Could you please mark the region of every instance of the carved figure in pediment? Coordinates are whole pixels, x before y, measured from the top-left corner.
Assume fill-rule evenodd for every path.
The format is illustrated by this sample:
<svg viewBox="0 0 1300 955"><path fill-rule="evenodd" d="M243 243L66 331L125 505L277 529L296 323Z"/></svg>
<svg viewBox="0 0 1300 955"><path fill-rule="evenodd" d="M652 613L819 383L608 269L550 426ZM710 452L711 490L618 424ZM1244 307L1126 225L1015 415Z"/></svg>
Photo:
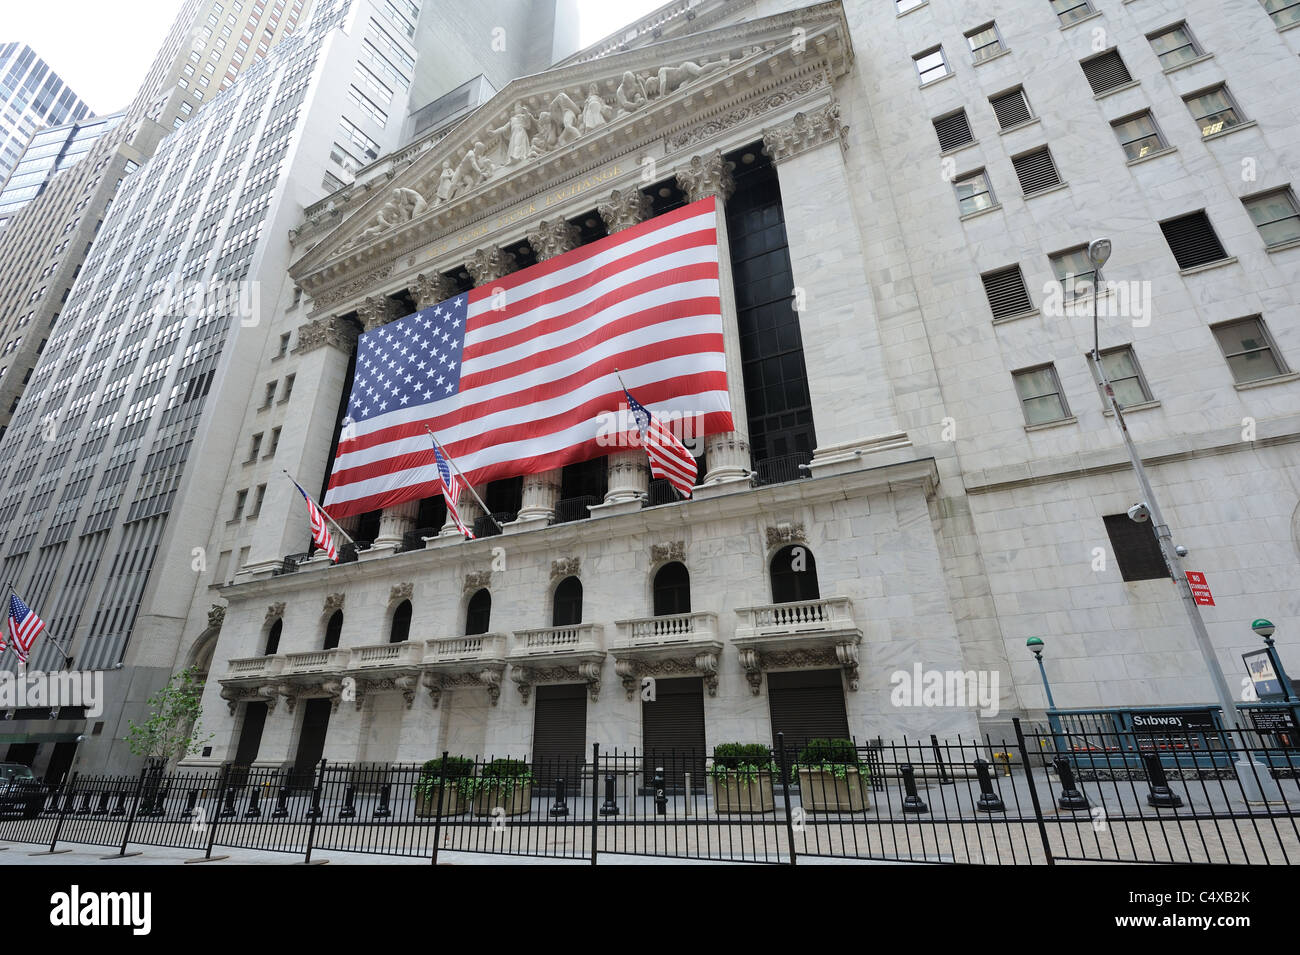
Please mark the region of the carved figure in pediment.
<svg viewBox="0 0 1300 955"><path fill-rule="evenodd" d="M437 199L441 202L448 201L454 194L456 175L450 160L444 160L436 191Z"/></svg>
<svg viewBox="0 0 1300 955"><path fill-rule="evenodd" d="M456 170L453 188L453 195L465 188L471 188L487 180L495 169L495 165L486 155L487 149L481 141L476 143L464 156Z"/></svg>
<svg viewBox="0 0 1300 955"><path fill-rule="evenodd" d="M596 84L591 84L584 102L581 115L582 127L584 131L591 131L608 122L613 115L613 111L599 94Z"/></svg>
<svg viewBox="0 0 1300 955"><path fill-rule="evenodd" d="M557 146L563 146L580 137L582 133L578 126L578 120L582 110L565 91L561 91L551 103L551 120L557 130Z"/></svg>
<svg viewBox="0 0 1300 955"><path fill-rule="evenodd" d="M427 210L429 204L421 193L413 189L405 187L396 187L393 191L397 206L398 214L402 216L407 220L417 217Z"/></svg>
<svg viewBox="0 0 1300 955"><path fill-rule="evenodd" d="M520 101L506 124L501 127L489 131L492 135L505 142L505 156L502 165L510 165L516 162L523 162L529 157L531 146L531 135L535 129L536 121L531 112L525 104Z"/></svg>
<svg viewBox="0 0 1300 955"><path fill-rule="evenodd" d="M664 67L659 70L656 79L655 88L658 96L664 96L689 83L726 66L728 61L725 57L716 61L703 64L688 61L676 67Z"/></svg>
<svg viewBox="0 0 1300 955"><path fill-rule="evenodd" d="M537 119L537 132L533 139L527 158L531 160L553 149L558 145L560 132L555 123L549 110L539 112Z"/></svg>
<svg viewBox="0 0 1300 955"><path fill-rule="evenodd" d="M634 74L630 72L625 72L615 94L618 109L615 115L617 117L628 114L644 106L647 100L644 82Z"/></svg>

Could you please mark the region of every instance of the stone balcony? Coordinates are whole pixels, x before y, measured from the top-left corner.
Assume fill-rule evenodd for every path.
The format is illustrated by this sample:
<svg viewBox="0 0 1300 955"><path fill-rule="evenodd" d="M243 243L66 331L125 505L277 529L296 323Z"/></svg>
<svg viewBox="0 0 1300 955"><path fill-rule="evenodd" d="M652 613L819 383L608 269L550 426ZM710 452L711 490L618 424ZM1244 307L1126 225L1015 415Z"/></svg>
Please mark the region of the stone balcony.
<svg viewBox="0 0 1300 955"><path fill-rule="evenodd" d="M598 698L605 655L603 624L585 623L575 625L515 631L512 635L513 648L507 658L511 665L511 679L518 685L522 700L527 703L533 685L540 683L588 682L590 698L594 701Z"/></svg>
<svg viewBox="0 0 1300 955"><path fill-rule="evenodd" d="M279 675L284 662L284 657L276 655L231 659L228 664L228 669L226 677L222 679L222 683L238 681L255 681Z"/></svg>
<svg viewBox="0 0 1300 955"><path fill-rule="evenodd" d="M232 716L241 701L267 703L272 710L278 695L278 678L284 663L284 657L276 655L230 659L226 676L220 679L222 698L226 700Z"/></svg>
<svg viewBox="0 0 1300 955"><path fill-rule="evenodd" d="M716 695L718 666L722 645L718 637L717 615L709 612L697 612L617 621L618 639L611 651L615 659L615 668L630 701L638 692L653 693L653 680L660 677L701 676L710 695Z"/></svg>
<svg viewBox="0 0 1300 955"><path fill-rule="evenodd" d="M438 707L445 689L468 687L480 687L487 691L491 705L498 705L505 665L507 637L503 632L466 636L428 639L424 646L422 683L428 689L434 708Z"/></svg>
<svg viewBox="0 0 1300 955"><path fill-rule="evenodd" d="M851 691L856 690L858 683L858 648L863 634L856 622L852 601L846 597L828 597L812 600L741 608L737 610L738 624L733 642L740 651L740 660L755 696L760 692L763 672L767 670L814 666L839 667L845 669Z"/></svg>
<svg viewBox="0 0 1300 955"><path fill-rule="evenodd" d="M420 683L421 664L424 656L424 644L419 641L395 642L348 648L343 675L351 684L345 684L346 698L350 698L357 710L361 709L367 694L375 691L398 690L402 692L408 708L412 705Z"/></svg>

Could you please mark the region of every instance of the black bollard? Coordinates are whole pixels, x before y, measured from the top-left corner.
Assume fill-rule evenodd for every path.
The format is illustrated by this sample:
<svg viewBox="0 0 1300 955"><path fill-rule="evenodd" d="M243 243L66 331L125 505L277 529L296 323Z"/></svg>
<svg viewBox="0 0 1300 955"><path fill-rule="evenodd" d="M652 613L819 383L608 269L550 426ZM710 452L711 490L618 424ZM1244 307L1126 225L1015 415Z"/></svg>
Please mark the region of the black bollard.
<svg viewBox="0 0 1300 955"><path fill-rule="evenodd" d="M928 806L918 795L914 774L914 767L910 764L903 764L900 769L906 793L901 810L906 813L925 813L929 811Z"/></svg>
<svg viewBox="0 0 1300 955"><path fill-rule="evenodd" d="M118 791L116 803L110 814L113 816L122 816L126 814L126 795L125 791Z"/></svg>
<svg viewBox="0 0 1300 955"><path fill-rule="evenodd" d="M356 791L354 785L350 784L345 788L344 804L339 813L339 818L353 818L356 816L355 803L355 797Z"/></svg>
<svg viewBox="0 0 1300 955"><path fill-rule="evenodd" d="M109 802L112 795L107 791L101 792L97 807L94 811L92 815L107 815L109 812Z"/></svg>
<svg viewBox="0 0 1300 955"><path fill-rule="evenodd" d="M58 813L61 795L59 788L55 787L50 790L49 796L49 800L43 811L45 814Z"/></svg>
<svg viewBox="0 0 1300 955"><path fill-rule="evenodd" d="M311 805L305 817L312 819L318 818L323 814L320 805L320 787L313 787L311 797Z"/></svg>
<svg viewBox="0 0 1300 955"><path fill-rule="evenodd" d="M611 774L605 775L605 792L604 801L599 811L600 815L604 816L615 815L619 815L619 809L615 801L615 777Z"/></svg>
<svg viewBox="0 0 1300 955"><path fill-rule="evenodd" d="M169 796L170 787L160 789L153 804L148 811L143 814L153 817L159 817L164 816L166 811L165 806L166 801Z"/></svg>
<svg viewBox="0 0 1300 955"><path fill-rule="evenodd" d="M70 788L67 792L61 813L65 815L73 812L75 807L76 791Z"/></svg>
<svg viewBox="0 0 1300 955"><path fill-rule="evenodd" d="M667 801L665 786L664 770L663 767L656 767L654 778L654 798L656 815L666 815Z"/></svg>
<svg viewBox="0 0 1300 955"><path fill-rule="evenodd" d="M936 734L931 734L930 738L932 748L939 770L939 784L944 785L955 784L955 780L948 772L944 761L941 752Z"/></svg>
<svg viewBox="0 0 1300 955"><path fill-rule="evenodd" d="M563 777L555 779L555 800L549 811L549 815L553 817L567 817L569 814L569 808L567 804L566 781Z"/></svg>
<svg viewBox="0 0 1300 955"><path fill-rule="evenodd" d="M1005 811L1005 806L1002 800L995 792L989 771L989 763L981 758L977 758L972 764L976 771L981 792L976 808L981 811L990 812Z"/></svg>
<svg viewBox="0 0 1300 955"><path fill-rule="evenodd" d="M255 786L251 786L249 794L249 803L244 815L245 818L260 818L262 814L260 807L260 790Z"/></svg>
<svg viewBox="0 0 1300 955"><path fill-rule="evenodd" d="M191 789L187 794L187 798L183 815L187 817L193 817L196 813L196 809L199 793L199 789Z"/></svg>
<svg viewBox="0 0 1300 955"><path fill-rule="evenodd" d="M1076 786L1070 762L1067 758L1059 756L1052 761L1062 787L1057 802L1059 808L1072 811L1086 810L1090 808L1089 800Z"/></svg>
<svg viewBox="0 0 1300 955"><path fill-rule="evenodd" d="M391 816L390 802L391 794L391 784L386 783L381 786L379 796L379 803L373 814L373 818L386 818Z"/></svg>
<svg viewBox="0 0 1300 955"><path fill-rule="evenodd" d="M236 792L234 786L228 786L225 793L225 803L219 814L220 817L225 818L232 817L238 814L235 806Z"/></svg>
<svg viewBox="0 0 1300 955"><path fill-rule="evenodd" d="M1182 799L1170 789L1164 769L1158 754L1154 753L1145 753L1141 756L1147 772L1149 787L1147 800L1148 805L1158 808L1175 808L1183 805Z"/></svg>
<svg viewBox="0 0 1300 955"><path fill-rule="evenodd" d="M287 804L289 796L289 788L285 786L281 786L278 791L276 806L272 814L272 818L283 818L288 816L289 812Z"/></svg>
<svg viewBox="0 0 1300 955"><path fill-rule="evenodd" d="M92 793L86 791L83 795L82 803L80 807L77 811L77 814L86 814L91 812Z"/></svg>

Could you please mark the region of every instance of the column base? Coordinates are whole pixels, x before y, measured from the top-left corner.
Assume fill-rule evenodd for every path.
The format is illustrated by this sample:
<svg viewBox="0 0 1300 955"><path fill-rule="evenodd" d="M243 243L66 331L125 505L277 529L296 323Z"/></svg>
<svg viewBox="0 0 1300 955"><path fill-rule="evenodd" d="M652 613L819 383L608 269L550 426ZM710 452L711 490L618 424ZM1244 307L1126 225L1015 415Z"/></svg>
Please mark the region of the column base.
<svg viewBox="0 0 1300 955"><path fill-rule="evenodd" d="M515 534L543 528L549 526L554 513L549 511L527 516L521 511L518 517L515 521L505 523L502 530L503 534Z"/></svg>
<svg viewBox="0 0 1300 955"><path fill-rule="evenodd" d="M639 496L635 498L616 501L606 501L605 503L589 506L589 514L593 518L607 517L638 512L643 508L642 500Z"/></svg>
<svg viewBox="0 0 1300 955"><path fill-rule="evenodd" d="M906 432L899 431L853 441L818 447L809 466L809 474L816 477L837 474L869 467L877 467L909 460L914 456L910 450L913 446Z"/></svg>

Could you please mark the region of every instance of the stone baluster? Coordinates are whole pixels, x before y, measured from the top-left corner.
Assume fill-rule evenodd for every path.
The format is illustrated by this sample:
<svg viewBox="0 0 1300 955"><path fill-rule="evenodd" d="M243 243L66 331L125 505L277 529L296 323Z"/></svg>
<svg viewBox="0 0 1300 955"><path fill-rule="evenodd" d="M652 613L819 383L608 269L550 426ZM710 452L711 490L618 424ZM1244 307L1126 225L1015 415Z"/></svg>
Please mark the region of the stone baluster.
<svg viewBox="0 0 1300 955"><path fill-rule="evenodd" d="M747 479L751 465L738 323L725 210L725 203L734 190L731 165L719 151L702 156L694 156L687 165L675 173L678 184L692 203L712 196L717 198L717 231L721 304L725 363L734 431L712 435L706 441L706 465L705 484Z"/></svg>
<svg viewBox="0 0 1300 955"><path fill-rule="evenodd" d="M632 450L615 452L607 456L608 479L604 504L617 504L639 500L648 492L649 476L648 458L644 450L638 447ZM652 212L652 203L649 197L636 189L616 190L606 200L598 205L598 211L610 235L644 221Z"/></svg>

